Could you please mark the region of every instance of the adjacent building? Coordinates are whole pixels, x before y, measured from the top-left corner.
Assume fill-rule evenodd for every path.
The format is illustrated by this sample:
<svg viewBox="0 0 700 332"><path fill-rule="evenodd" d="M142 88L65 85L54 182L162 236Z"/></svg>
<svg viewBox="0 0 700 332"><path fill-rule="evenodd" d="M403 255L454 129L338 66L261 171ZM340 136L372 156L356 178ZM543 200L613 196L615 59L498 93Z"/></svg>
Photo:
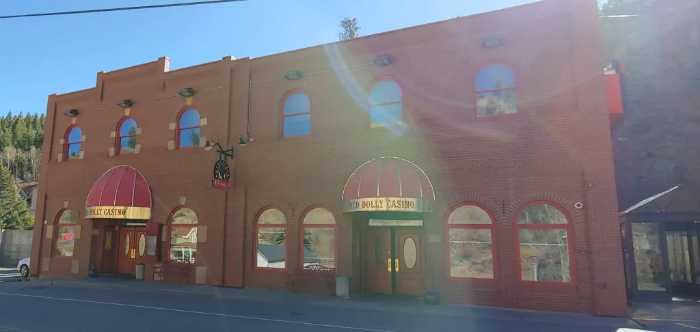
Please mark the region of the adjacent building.
<svg viewBox="0 0 700 332"><path fill-rule="evenodd" d="M32 257L34 275L84 278L94 274L133 274L148 281L193 283L232 287L263 287L315 293L357 296L379 293L437 297L446 302L621 315L627 309L618 220L608 98L595 0L548 1L256 58L224 58L218 61L170 71L167 58L120 70L98 73L95 88L49 97Z"/></svg>

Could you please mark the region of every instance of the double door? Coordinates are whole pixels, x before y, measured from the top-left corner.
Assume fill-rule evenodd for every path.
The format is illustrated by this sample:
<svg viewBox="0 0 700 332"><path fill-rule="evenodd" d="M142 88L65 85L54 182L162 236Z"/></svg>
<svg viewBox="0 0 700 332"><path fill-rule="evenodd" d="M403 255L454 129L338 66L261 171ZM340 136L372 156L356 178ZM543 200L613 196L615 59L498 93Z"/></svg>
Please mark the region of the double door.
<svg viewBox="0 0 700 332"><path fill-rule="evenodd" d="M421 240L419 236L419 228L413 227L369 227L367 231L367 289L370 293L387 294L400 294L420 296L424 294L424 282Z"/></svg>
<svg viewBox="0 0 700 332"><path fill-rule="evenodd" d="M119 245L116 249L115 256L118 256L117 272L121 274L134 274L136 264L143 263L145 254L146 244L146 236L144 228L128 227L123 227L119 229Z"/></svg>

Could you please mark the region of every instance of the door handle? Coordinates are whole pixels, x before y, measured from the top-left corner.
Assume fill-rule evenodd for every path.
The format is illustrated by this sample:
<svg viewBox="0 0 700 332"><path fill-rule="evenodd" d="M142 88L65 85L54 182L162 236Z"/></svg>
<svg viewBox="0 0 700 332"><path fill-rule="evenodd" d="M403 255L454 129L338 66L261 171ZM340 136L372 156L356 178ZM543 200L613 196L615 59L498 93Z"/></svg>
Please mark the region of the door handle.
<svg viewBox="0 0 700 332"><path fill-rule="evenodd" d="M387 271L390 272L391 272L392 259L390 258L391 257L387 258Z"/></svg>
<svg viewBox="0 0 700 332"><path fill-rule="evenodd" d="M400 271L400 267L399 258L396 258L394 261L394 263L395 271L398 272Z"/></svg>

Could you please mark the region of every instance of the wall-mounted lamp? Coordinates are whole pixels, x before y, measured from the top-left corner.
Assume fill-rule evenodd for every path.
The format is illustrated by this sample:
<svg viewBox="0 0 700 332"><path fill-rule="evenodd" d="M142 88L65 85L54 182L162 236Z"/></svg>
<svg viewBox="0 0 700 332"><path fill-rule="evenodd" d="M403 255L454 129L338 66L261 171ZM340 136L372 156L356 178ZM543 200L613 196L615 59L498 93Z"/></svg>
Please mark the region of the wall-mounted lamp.
<svg viewBox="0 0 700 332"><path fill-rule="evenodd" d="M123 100L116 105L123 109L131 108L133 105L134 104L132 100L128 99L125 99Z"/></svg>
<svg viewBox="0 0 700 332"><path fill-rule="evenodd" d="M71 109L64 112L64 114L65 116L73 118L77 117L79 114L80 113L78 109Z"/></svg>
<svg viewBox="0 0 700 332"><path fill-rule="evenodd" d="M394 57L389 54L382 54L384 55L380 55L376 56L373 60L373 63L377 66L382 67L387 66L393 63L394 61Z"/></svg>
<svg viewBox="0 0 700 332"><path fill-rule="evenodd" d="M304 76L303 72L299 70L291 70L284 74L285 79L290 80L299 80L303 78Z"/></svg>
<svg viewBox="0 0 700 332"><path fill-rule="evenodd" d="M198 93L197 92L194 88L189 87L185 88L178 90L177 94L184 98L189 98L194 96Z"/></svg>

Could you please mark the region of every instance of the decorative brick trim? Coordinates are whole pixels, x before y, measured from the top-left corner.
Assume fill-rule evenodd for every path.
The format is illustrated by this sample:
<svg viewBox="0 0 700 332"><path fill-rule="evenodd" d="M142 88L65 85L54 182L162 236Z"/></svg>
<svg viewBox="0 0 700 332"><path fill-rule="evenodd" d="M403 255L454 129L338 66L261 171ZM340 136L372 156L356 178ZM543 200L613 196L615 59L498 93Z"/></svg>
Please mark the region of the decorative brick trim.
<svg viewBox="0 0 700 332"><path fill-rule="evenodd" d="M137 127L135 133L135 135L142 135L143 131L144 130L140 127Z"/></svg>
<svg viewBox="0 0 700 332"><path fill-rule="evenodd" d="M111 131L110 134L110 138L116 138L116 131Z"/></svg>
<svg viewBox="0 0 700 332"><path fill-rule="evenodd" d="M170 122L168 125L168 129L171 130L175 130L177 125L175 122Z"/></svg>
<svg viewBox="0 0 700 332"><path fill-rule="evenodd" d="M169 140L167 144L167 146L168 150L173 151L171 150L175 150L176 146L175 148L175 141L173 140Z"/></svg>
<svg viewBox="0 0 700 332"><path fill-rule="evenodd" d="M63 153L58 153L57 156L57 160L58 162L62 162L63 160Z"/></svg>
<svg viewBox="0 0 700 332"><path fill-rule="evenodd" d="M47 240L51 240L53 237L53 225L47 225L46 228L46 238Z"/></svg>
<svg viewBox="0 0 700 332"><path fill-rule="evenodd" d="M200 117L200 127L207 126L208 121L206 117L202 117L201 119Z"/></svg>
<svg viewBox="0 0 700 332"><path fill-rule="evenodd" d="M186 196L180 196L178 199L179 206L180 205L184 205L182 206L186 205L187 200Z"/></svg>
<svg viewBox="0 0 700 332"><path fill-rule="evenodd" d="M114 157L115 155L115 149L114 147L110 147L108 150L109 157Z"/></svg>
<svg viewBox="0 0 700 332"><path fill-rule="evenodd" d="M135 148L135 152L133 153L139 154L141 151L141 146L142 148L141 144L136 144Z"/></svg>

